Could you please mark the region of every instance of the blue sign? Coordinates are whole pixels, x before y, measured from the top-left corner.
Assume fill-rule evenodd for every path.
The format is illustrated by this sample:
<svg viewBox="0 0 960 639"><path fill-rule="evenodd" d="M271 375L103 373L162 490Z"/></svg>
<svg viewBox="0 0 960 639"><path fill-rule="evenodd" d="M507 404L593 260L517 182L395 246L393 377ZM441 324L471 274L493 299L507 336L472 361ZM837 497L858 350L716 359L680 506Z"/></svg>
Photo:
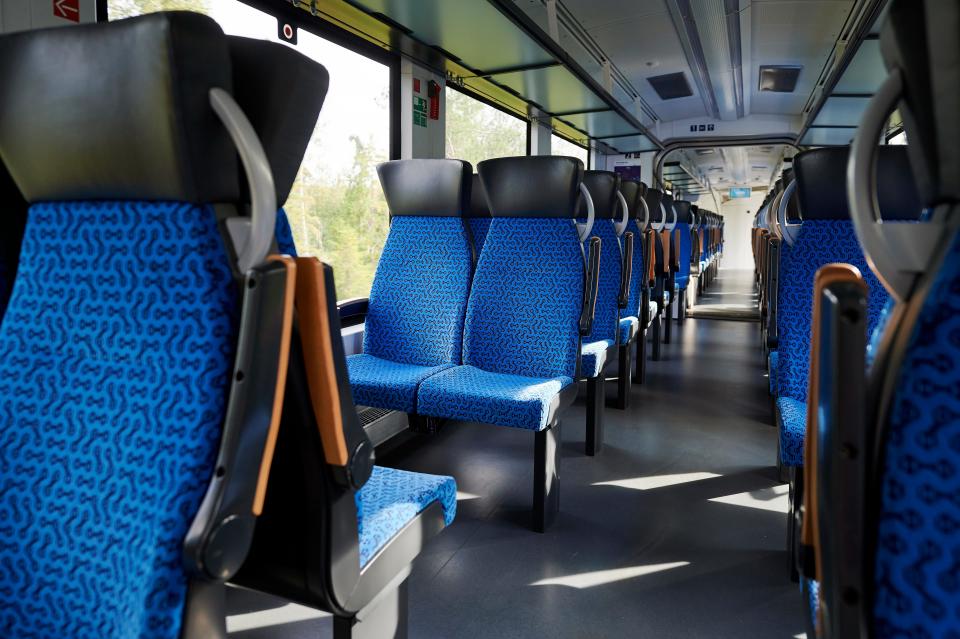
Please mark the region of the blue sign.
<svg viewBox="0 0 960 639"><path fill-rule="evenodd" d="M729 198L747 198L751 197L752 191L751 187L734 187L729 189Z"/></svg>

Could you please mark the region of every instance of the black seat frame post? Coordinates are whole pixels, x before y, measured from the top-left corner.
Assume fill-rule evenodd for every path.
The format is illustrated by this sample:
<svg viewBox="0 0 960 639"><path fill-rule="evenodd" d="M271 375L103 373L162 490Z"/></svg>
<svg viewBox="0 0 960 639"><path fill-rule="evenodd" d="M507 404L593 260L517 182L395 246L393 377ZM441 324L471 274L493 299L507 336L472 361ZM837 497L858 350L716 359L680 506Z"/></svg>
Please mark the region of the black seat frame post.
<svg viewBox="0 0 960 639"><path fill-rule="evenodd" d="M605 394L605 377L602 370L596 377L587 378L587 410L586 421L585 454L589 456L595 456L603 448L603 437Z"/></svg>
<svg viewBox="0 0 960 639"><path fill-rule="evenodd" d="M634 381L639 385L643 384L645 379L647 352L647 330L644 326L639 332L636 341L636 348Z"/></svg>
<svg viewBox="0 0 960 639"><path fill-rule="evenodd" d="M535 532L544 533L555 519L559 511L559 475L561 452L561 424L558 417L554 422L535 434L534 455L532 528Z"/></svg>
<svg viewBox="0 0 960 639"><path fill-rule="evenodd" d="M637 339L635 335L634 339L618 346L618 387L616 408L620 410L626 410L629 406L629 399L632 383L632 358L634 343Z"/></svg>
<svg viewBox="0 0 960 639"><path fill-rule="evenodd" d="M335 616L333 622L333 639L379 639L387 637L394 639L406 639L408 635L408 577L404 574L401 582L394 588L389 588L378 596L372 604L352 617Z"/></svg>
<svg viewBox="0 0 960 639"><path fill-rule="evenodd" d="M654 319L652 327L652 350L651 359L654 361L660 361L661 339L661 331L662 309L660 309Z"/></svg>
<svg viewBox="0 0 960 639"><path fill-rule="evenodd" d="M799 582L799 561L800 557L799 546L800 538L799 534L802 522L802 507L804 496L804 478L803 467L789 467L789 507L787 521L787 533L786 546L790 579L795 583Z"/></svg>

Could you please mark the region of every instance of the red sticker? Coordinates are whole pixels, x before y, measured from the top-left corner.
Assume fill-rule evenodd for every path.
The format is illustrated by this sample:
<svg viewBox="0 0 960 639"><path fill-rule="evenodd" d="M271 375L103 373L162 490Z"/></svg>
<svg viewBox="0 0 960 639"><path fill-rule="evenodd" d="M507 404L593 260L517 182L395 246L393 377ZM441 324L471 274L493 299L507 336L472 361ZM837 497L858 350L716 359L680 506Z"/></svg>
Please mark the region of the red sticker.
<svg viewBox="0 0 960 639"><path fill-rule="evenodd" d="M80 15L79 0L53 0L53 16L68 20L72 22L79 23L80 19Z"/></svg>
<svg viewBox="0 0 960 639"><path fill-rule="evenodd" d="M414 77L413 81L413 85L414 91L419 94L421 90L420 85L420 79Z"/></svg>

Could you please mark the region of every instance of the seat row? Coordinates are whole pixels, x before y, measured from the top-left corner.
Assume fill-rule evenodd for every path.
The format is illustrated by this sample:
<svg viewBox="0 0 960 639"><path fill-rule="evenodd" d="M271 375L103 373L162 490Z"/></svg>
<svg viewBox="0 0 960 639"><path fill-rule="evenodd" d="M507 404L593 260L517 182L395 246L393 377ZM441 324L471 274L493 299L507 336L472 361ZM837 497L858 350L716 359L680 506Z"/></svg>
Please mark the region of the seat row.
<svg viewBox="0 0 960 639"><path fill-rule="evenodd" d="M851 147L810 150L794 157L793 168L763 214L766 249L755 230L758 279L767 281L768 313L765 344L771 351L770 374L780 438L778 461L790 479L789 553L793 577L800 579L804 600L809 603L809 637L950 637L960 625L960 591L955 586L960 506L955 497L960 487L960 417L954 380L960 356L956 346L958 260L956 174L945 169L956 162L957 142L944 136L953 126L941 108L957 97L956 66L940 62L955 59L958 43L923 20L936 3L893 2L881 36L889 78L871 102ZM887 116L899 104L910 147L875 146ZM938 20L956 23L960 13L937 4ZM791 221L789 198L795 199L797 220Z"/></svg>

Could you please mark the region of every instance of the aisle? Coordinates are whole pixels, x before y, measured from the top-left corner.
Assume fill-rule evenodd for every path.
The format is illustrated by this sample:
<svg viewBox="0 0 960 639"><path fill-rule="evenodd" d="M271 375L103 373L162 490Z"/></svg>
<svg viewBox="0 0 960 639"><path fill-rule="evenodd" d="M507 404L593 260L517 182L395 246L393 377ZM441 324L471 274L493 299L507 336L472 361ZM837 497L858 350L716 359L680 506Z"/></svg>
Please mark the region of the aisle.
<svg viewBox="0 0 960 639"><path fill-rule="evenodd" d="M410 590L410 637L415 638L672 638L789 638L803 632L800 597L788 576L785 543L786 488L775 481L776 430L771 426L756 323L689 319L674 331L674 343L663 347L663 361L649 363L647 384L635 388L629 412L607 409L606 447L596 459L583 456L584 410L578 403L563 423L563 457L561 467L561 516L545 536L528 531L533 439L529 432L471 424L450 424L436 437L412 440L379 459L380 464L456 476L461 494L456 523L433 541L415 565ZM238 638L330 636L330 618L314 619L232 634ZM714 284L717 297L749 296L750 280L725 270ZM312 611L291 607L244 617L249 626ZM231 601L236 613L270 605L235 594Z"/></svg>

